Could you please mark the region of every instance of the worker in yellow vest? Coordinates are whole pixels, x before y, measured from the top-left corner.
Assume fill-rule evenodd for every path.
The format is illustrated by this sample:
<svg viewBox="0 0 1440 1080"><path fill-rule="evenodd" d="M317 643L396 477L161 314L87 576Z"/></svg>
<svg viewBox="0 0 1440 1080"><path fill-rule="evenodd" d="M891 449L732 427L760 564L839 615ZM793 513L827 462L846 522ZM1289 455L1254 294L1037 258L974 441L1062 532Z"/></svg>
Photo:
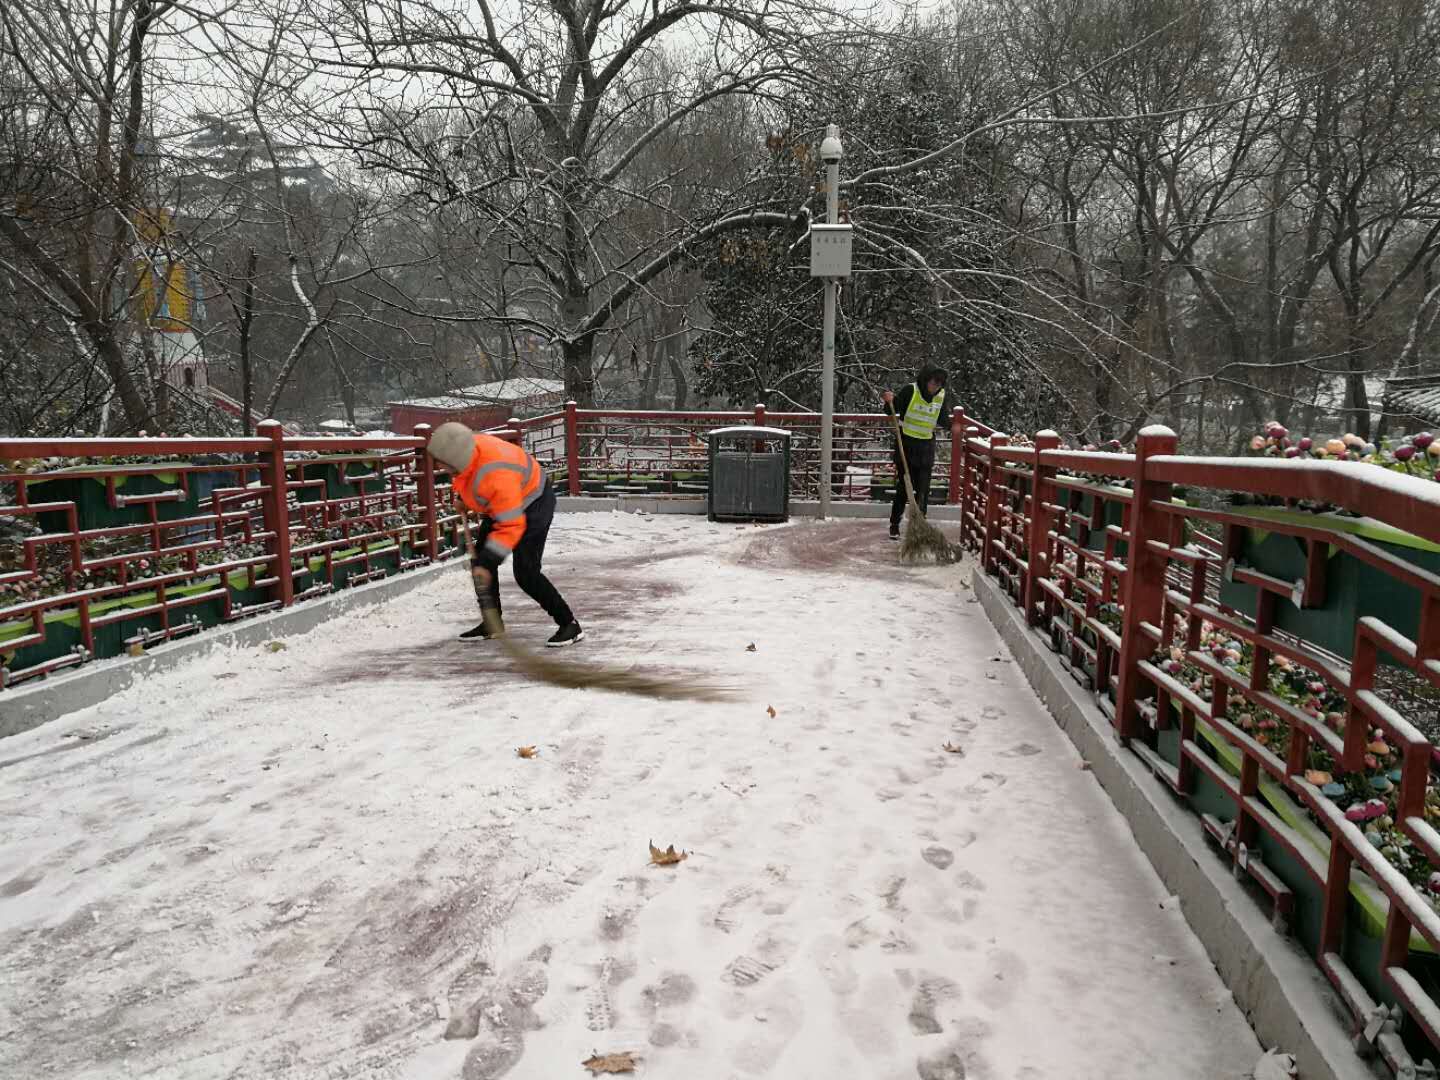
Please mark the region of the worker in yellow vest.
<svg viewBox="0 0 1440 1080"><path fill-rule="evenodd" d="M886 390L882 395L883 400L892 406L900 422L905 456L916 498L923 513L927 511L937 434L949 431L951 405L946 400L944 370L928 366L919 372L917 380L896 392ZM894 451L896 486L890 515L889 538L899 540L901 522L907 505L899 446Z"/></svg>

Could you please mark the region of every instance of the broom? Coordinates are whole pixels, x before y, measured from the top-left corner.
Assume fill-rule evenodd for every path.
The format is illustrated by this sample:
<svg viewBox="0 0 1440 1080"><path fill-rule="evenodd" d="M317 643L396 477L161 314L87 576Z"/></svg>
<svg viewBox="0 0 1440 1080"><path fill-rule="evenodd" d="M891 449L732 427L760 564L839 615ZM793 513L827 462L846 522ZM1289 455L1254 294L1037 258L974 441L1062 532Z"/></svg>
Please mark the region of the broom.
<svg viewBox="0 0 1440 1080"><path fill-rule="evenodd" d="M499 610L493 605L493 598L472 573L471 581L482 612L482 619L488 634L499 641L519 671L534 680L565 688L606 690L659 699L712 701L729 700L733 695L731 689L706 685L689 678L648 675L618 668L583 665L539 655L511 639L506 633ZM473 560L475 552L468 511L461 507L461 517L467 551Z"/></svg>
<svg viewBox="0 0 1440 1080"><path fill-rule="evenodd" d="M887 401L886 408L892 422L901 461L903 480L909 507L905 532L900 545L900 557L902 561L917 562L932 559L939 564L959 562L960 553L946 538L940 530L926 519L919 507L914 491L903 443L903 437L899 422L891 403Z"/></svg>

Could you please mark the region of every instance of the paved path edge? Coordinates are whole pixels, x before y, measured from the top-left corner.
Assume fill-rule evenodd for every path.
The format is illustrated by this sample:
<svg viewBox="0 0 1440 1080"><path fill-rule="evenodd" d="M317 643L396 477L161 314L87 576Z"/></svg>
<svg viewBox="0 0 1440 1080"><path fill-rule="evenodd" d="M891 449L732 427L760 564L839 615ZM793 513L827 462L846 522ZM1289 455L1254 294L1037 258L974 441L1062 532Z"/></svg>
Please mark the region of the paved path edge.
<svg viewBox="0 0 1440 1080"><path fill-rule="evenodd" d="M1302 1080L1372 1080L1389 1075L1379 1065L1374 1071L1351 1048L1348 1012L1315 964L1292 939L1281 937L1210 847L1199 820L1156 780L1145 765L1120 745L1109 722L1025 622L995 581L977 570L972 575L973 591L1031 686L1085 760L1129 826L1140 847L1168 889L1180 898L1182 912L1262 1043L1294 1055Z"/></svg>

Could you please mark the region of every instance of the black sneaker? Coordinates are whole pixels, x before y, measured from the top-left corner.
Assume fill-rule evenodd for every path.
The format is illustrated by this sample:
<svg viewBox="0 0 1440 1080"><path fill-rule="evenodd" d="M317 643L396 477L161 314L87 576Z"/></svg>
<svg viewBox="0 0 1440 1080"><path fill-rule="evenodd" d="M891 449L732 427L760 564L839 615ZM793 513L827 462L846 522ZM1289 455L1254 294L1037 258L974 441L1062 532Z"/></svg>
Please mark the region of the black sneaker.
<svg viewBox="0 0 1440 1080"><path fill-rule="evenodd" d="M471 629L461 633L458 640L469 642L476 642L488 640L492 637L483 621Z"/></svg>
<svg viewBox="0 0 1440 1080"><path fill-rule="evenodd" d="M567 625L561 628L547 640L547 647L558 648L572 645L583 639L584 632L578 622L572 621Z"/></svg>
<svg viewBox="0 0 1440 1080"><path fill-rule="evenodd" d="M900 527L898 523L890 523L888 535L890 540L898 541L900 537Z"/></svg>

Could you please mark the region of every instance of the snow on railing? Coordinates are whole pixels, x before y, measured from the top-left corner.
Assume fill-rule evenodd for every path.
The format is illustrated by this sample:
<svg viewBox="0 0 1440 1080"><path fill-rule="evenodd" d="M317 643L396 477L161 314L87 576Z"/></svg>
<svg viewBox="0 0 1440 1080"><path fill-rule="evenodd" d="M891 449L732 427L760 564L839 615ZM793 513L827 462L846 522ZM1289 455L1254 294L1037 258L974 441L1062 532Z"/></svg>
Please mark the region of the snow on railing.
<svg viewBox="0 0 1440 1080"><path fill-rule="evenodd" d="M1021 448L1001 433L962 441L958 471L963 539L1077 681L1091 691L1124 745L1197 814L1220 855L1264 895L1276 927L1295 936L1313 956L1353 1014L1357 1049L1381 1056L1398 1075L1413 1075L1418 1060L1440 1056L1440 1013L1433 977L1440 941L1440 792L1436 784L1440 722L1440 484L1356 463L1180 456L1174 432L1159 426L1141 431L1135 454L1063 450L1049 430Z"/></svg>

